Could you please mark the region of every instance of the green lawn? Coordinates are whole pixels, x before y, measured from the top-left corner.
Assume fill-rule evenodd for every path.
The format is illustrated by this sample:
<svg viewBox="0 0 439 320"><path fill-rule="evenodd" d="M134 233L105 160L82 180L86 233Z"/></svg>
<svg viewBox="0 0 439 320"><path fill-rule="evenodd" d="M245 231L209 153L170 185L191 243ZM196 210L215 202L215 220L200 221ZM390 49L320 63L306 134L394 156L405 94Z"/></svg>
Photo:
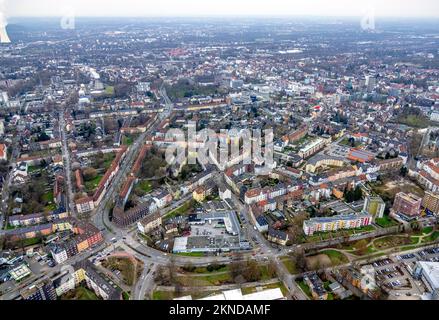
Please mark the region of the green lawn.
<svg viewBox="0 0 439 320"><path fill-rule="evenodd" d="M420 128L426 128L431 124L430 120L426 117L424 116L412 115L408 115L406 116L400 117L396 120L400 123L411 127Z"/></svg>
<svg viewBox="0 0 439 320"><path fill-rule="evenodd" d="M287 258L281 260L284 265L287 269L290 274L295 274L299 273L294 262L291 259Z"/></svg>
<svg viewBox="0 0 439 320"><path fill-rule="evenodd" d="M123 300L130 300L130 294L128 292L124 291L122 294Z"/></svg>
<svg viewBox="0 0 439 320"><path fill-rule="evenodd" d="M46 212L50 212L55 210L56 208L56 204L52 203L53 204L50 204L46 206L44 207L46 208L44 208Z"/></svg>
<svg viewBox="0 0 439 320"><path fill-rule="evenodd" d="M411 237L398 236L390 235L392 236L388 236L381 238L378 239L373 242L373 246L377 249L380 250L384 250L389 248L396 247L403 245L406 245L413 244L414 239Z"/></svg>
<svg viewBox="0 0 439 320"><path fill-rule="evenodd" d="M103 177L103 175L99 175L94 178L94 179L85 182L85 186L87 191L94 191L96 189Z"/></svg>
<svg viewBox="0 0 439 320"><path fill-rule="evenodd" d="M40 170L42 168L39 166L28 166L28 173L32 173Z"/></svg>
<svg viewBox="0 0 439 320"><path fill-rule="evenodd" d="M108 153L104 154L104 159L103 166L105 170L108 170L110 167L112 163L116 156L115 153L111 152L113 153Z"/></svg>
<svg viewBox="0 0 439 320"><path fill-rule="evenodd" d="M109 96L113 96L115 92L114 86L107 86L105 89L105 94Z"/></svg>
<svg viewBox="0 0 439 320"><path fill-rule="evenodd" d="M276 283L259 286L256 287L254 286L248 287L243 287L241 290L243 294L244 295L245 295L257 292L257 288L261 288L264 290L280 288L280 291L281 289L283 295L285 296L288 294L288 290L283 283L279 282Z"/></svg>
<svg viewBox="0 0 439 320"><path fill-rule="evenodd" d="M310 289L308 285L302 280L303 281L298 281L296 280L297 283L304 293L310 298L312 298L311 290Z"/></svg>
<svg viewBox="0 0 439 320"><path fill-rule="evenodd" d="M439 237L439 231L434 231L436 232L433 232L430 236L426 237L427 241L430 242L436 241Z"/></svg>
<svg viewBox="0 0 439 320"><path fill-rule="evenodd" d="M204 253L202 252L188 252L186 253L176 253L177 255L191 257L204 257Z"/></svg>
<svg viewBox="0 0 439 320"><path fill-rule="evenodd" d="M152 297L153 300L170 300L174 299L174 292L164 291L154 291Z"/></svg>
<svg viewBox="0 0 439 320"><path fill-rule="evenodd" d="M42 195L41 199L46 202L52 202L54 200L53 191L50 191Z"/></svg>
<svg viewBox="0 0 439 320"><path fill-rule="evenodd" d="M16 242L19 246L23 245L25 247L34 245L38 244L42 242L42 238L29 238L31 239L26 239L21 242L21 241Z"/></svg>
<svg viewBox="0 0 439 320"><path fill-rule="evenodd" d="M347 263L349 261L346 256L342 253L338 251L334 250L326 250L321 252L321 253L327 255L330 259L332 264L335 265L339 265Z"/></svg>
<svg viewBox="0 0 439 320"><path fill-rule="evenodd" d="M261 272L261 281L268 280L272 279L277 276L276 275L272 276L268 271L268 266L266 265L260 265L259 268Z"/></svg>
<svg viewBox="0 0 439 320"><path fill-rule="evenodd" d="M387 228L396 225L398 225L398 222L393 219L387 215L385 215L381 218L378 218L375 220L376 224L384 228Z"/></svg>
<svg viewBox="0 0 439 320"><path fill-rule="evenodd" d="M100 298L91 290L83 286L80 286L72 290L61 296L61 300L100 300Z"/></svg>
<svg viewBox="0 0 439 320"><path fill-rule="evenodd" d="M231 283L233 282L231 278L230 273L226 272L225 273L211 274L200 276L192 276L188 275L176 277L177 281L183 286L188 287L213 286L217 286L219 285Z"/></svg>
<svg viewBox="0 0 439 320"><path fill-rule="evenodd" d="M126 136L124 135L122 139L122 144L125 145L129 146L133 144L134 142L133 138L130 136Z"/></svg>
<svg viewBox="0 0 439 320"><path fill-rule="evenodd" d="M410 237L411 244L418 244L419 242L419 238L421 237L417 237L411 236L413 237Z"/></svg>
<svg viewBox="0 0 439 320"><path fill-rule="evenodd" d="M149 182L150 181L144 180L140 182L136 185L136 188L139 188L141 190L145 193L147 193L151 192L153 188L151 183Z"/></svg>
<svg viewBox="0 0 439 320"><path fill-rule="evenodd" d="M433 231L433 227L427 227L423 229L422 232L424 235L428 235L429 234Z"/></svg>
<svg viewBox="0 0 439 320"><path fill-rule="evenodd" d="M191 200L185 203L181 206L168 213L164 218L166 220L177 216L186 214L193 206L193 201Z"/></svg>

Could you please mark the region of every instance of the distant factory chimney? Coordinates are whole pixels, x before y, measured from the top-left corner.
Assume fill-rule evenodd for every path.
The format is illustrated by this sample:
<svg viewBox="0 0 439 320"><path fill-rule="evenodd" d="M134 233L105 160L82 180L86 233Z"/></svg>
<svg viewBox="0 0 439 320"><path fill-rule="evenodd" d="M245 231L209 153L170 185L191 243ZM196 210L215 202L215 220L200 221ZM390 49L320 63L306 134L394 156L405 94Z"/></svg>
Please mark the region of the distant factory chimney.
<svg viewBox="0 0 439 320"><path fill-rule="evenodd" d="M0 28L0 43L11 43L11 42L8 35L6 30L6 26L1 25Z"/></svg>
<svg viewBox="0 0 439 320"><path fill-rule="evenodd" d="M6 20L4 1L2 0L0 0L0 43L9 43L11 42L7 33L6 29L7 23L7 18Z"/></svg>

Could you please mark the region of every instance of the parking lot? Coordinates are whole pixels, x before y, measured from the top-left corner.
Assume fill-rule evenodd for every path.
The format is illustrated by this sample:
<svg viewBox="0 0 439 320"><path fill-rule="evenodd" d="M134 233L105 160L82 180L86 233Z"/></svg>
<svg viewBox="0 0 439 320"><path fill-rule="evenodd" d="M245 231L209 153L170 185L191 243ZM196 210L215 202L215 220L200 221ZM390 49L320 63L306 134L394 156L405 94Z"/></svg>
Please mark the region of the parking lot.
<svg viewBox="0 0 439 320"><path fill-rule="evenodd" d="M422 282L413 278L412 273L415 267L417 261L426 261L439 262L439 247L435 247L398 255L374 261L371 264L375 270L375 278L378 285L388 293L391 299L420 299L420 296L426 292L427 290Z"/></svg>

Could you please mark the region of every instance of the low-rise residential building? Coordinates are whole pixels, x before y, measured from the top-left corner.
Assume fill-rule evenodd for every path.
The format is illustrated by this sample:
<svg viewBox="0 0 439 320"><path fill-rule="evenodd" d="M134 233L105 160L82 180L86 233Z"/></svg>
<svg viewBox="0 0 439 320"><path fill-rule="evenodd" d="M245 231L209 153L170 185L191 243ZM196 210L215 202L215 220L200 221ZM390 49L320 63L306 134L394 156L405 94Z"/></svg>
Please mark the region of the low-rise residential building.
<svg viewBox="0 0 439 320"><path fill-rule="evenodd" d="M310 289L312 297L316 300L327 300L328 298L328 293L325 288L323 282L316 273L310 273L312 274L305 275L304 278L305 283L307 284Z"/></svg>
<svg viewBox="0 0 439 320"><path fill-rule="evenodd" d="M324 166L338 167L342 167L346 164L345 163L344 159L340 157L329 156L324 154L318 154L308 160L306 167L306 172L311 173L315 173L317 169Z"/></svg>
<svg viewBox="0 0 439 320"><path fill-rule="evenodd" d="M137 223L138 229L141 233L146 234L155 229L159 227L162 223L162 218L160 212L156 212L148 215L140 221Z"/></svg>
<svg viewBox="0 0 439 320"><path fill-rule="evenodd" d="M157 211L158 207L156 201L152 200L149 200L137 206L126 211L124 211L123 206L117 205L113 210L113 222L117 225L122 227L126 227L130 225L135 223L144 217Z"/></svg>
<svg viewBox="0 0 439 320"><path fill-rule="evenodd" d="M404 164L404 160L400 157L395 157L397 158L394 158L382 160L377 161L376 165L377 164L379 172L383 172L394 171L400 170Z"/></svg>
<svg viewBox="0 0 439 320"><path fill-rule="evenodd" d="M289 239L288 233L285 232L280 230L277 230L273 228L269 228L268 231L267 239L271 242L281 245L285 246L287 243Z"/></svg>
<svg viewBox="0 0 439 320"><path fill-rule="evenodd" d="M85 198L81 198L75 201L76 209L79 214L82 214L93 211L95 209L95 205L92 197L83 197Z"/></svg>
<svg viewBox="0 0 439 320"><path fill-rule="evenodd" d="M321 138L318 138L299 150L299 156L304 159L309 157L313 155L325 147L328 142L328 141L325 140Z"/></svg>
<svg viewBox="0 0 439 320"><path fill-rule="evenodd" d="M94 291L96 295L104 300L122 300L122 291L117 287L112 284L94 268L93 264L87 260L83 260L72 266L74 271L73 274L65 272L53 280L55 291L57 296L60 296L74 289L78 286L83 283L90 289Z"/></svg>
<svg viewBox="0 0 439 320"><path fill-rule="evenodd" d="M355 148L350 149L350 150L347 158L352 161L363 163L372 161L375 157L375 155L369 151Z"/></svg>

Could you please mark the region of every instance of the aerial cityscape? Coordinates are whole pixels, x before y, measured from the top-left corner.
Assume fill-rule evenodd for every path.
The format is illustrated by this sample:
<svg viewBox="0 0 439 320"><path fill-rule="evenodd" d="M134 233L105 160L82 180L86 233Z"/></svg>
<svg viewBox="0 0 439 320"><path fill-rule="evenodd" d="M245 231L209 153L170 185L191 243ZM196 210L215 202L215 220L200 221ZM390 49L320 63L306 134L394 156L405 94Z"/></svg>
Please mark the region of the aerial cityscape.
<svg viewBox="0 0 439 320"><path fill-rule="evenodd" d="M397 18L312 16L248 17L182 15L142 17L77 16L71 12L62 18L3 12L8 1L0 1L0 300L439 300L439 18Z"/></svg>

